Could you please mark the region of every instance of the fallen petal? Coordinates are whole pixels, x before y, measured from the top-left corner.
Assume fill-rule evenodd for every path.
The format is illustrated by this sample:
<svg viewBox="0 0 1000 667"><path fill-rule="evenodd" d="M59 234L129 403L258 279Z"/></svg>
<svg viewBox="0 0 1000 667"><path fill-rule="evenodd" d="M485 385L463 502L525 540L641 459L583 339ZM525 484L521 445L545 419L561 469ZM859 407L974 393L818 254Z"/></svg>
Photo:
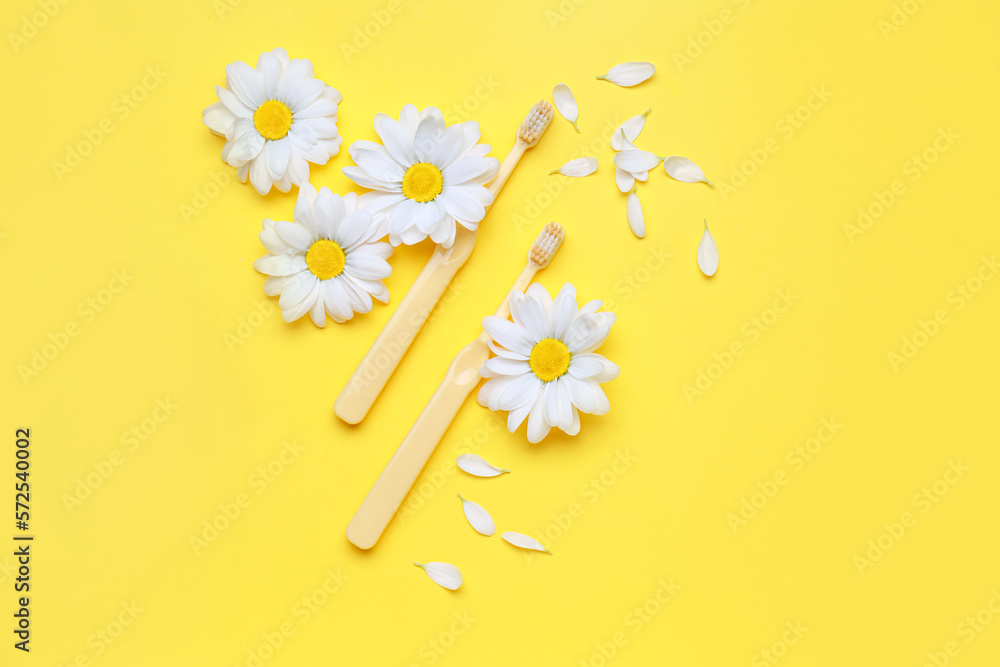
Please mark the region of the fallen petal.
<svg viewBox="0 0 1000 667"><path fill-rule="evenodd" d="M655 67L652 63L643 61L639 62L632 61L613 66L606 74L596 77L600 80L606 80L617 85L624 87L630 87L639 84L653 76L655 72Z"/></svg>
<svg viewBox="0 0 1000 667"><path fill-rule="evenodd" d="M494 477L511 471L499 468L489 463L477 454L463 454L457 457L456 462L460 469L469 474L480 477Z"/></svg>
<svg viewBox="0 0 1000 667"><path fill-rule="evenodd" d="M653 153L647 151L635 149L636 150L624 150L618 153L614 157L614 162L616 166L633 173L646 171L657 166L662 159Z"/></svg>
<svg viewBox="0 0 1000 667"><path fill-rule="evenodd" d="M415 565L422 568L431 580L443 587L450 590L456 590L462 585L463 581L462 575L459 569L453 565L441 562L431 562L423 564L414 562Z"/></svg>
<svg viewBox="0 0 1000 667"><path fill-rule="evenodd" d="M568 162L558 169L550 172L550 175L557 173L571 177L583 177L588 176L595 172L598 168L598 160L593 157L583 157L572 160Z"/></svg>
<svg viewBox="0 0 1000 667"><path fill-rule="evenodd" d="M705 175L701 168L689 159L678 156L669 156L664 161L664 168L667 174L676 180L682 182L691 183L704 182L714 187L712 183L706 179Z"/></svg>
<svg viewBox="0 0 1000 667"><path fill-rule="evenodd" d="M617 186L622 193L628 193L633 187L635 182L635 178L633 174L616 166L616 182Z"/></svg>
<svg viewBox="0 0 1000 667"><path fill-rule="evenodd" d="M551 555L552 553L539 542L531 537L520 533L508 531L502 534L502 538L509 543L520 548L539 551L547 553Z"/></svg>
<svg viewBox="0 0 1000 667"><path fill-rule="evenodd" d="M718 249L715 241L707 226L707 220L705 220L705 230L697 250L697 258L698 264L701 270L705 275L710 277L716 273L719 262L719 258Z"/></svg>
<svg viewBox="0 0 1000 667"><path fill-rule="evenodd" d="M555 107L564 118L573 124L577 132L580 131L577 123L579 112L577 104L572 92L568 86L563 83L558 83L553 90L553 102Z"/></svg>
<svg viewBox="0 0 1000 667"><path fill-rule="evenodd" d="M466 517L472 527L481 534L487 536L492 536L495 532L495 524L492 518L487 511L478 504L468 500L458 494L463 504L463 510Z"/></svg>
<svg viewBox="0 0 1000 667"><path fill-rule="evenodd" d="M634 189L628 196L626 204L627 221L632 232L640 239L644 237L646 232L643 213L637 193Z"/></svg>
<svg viewBox="0 0 1000 667"><path fill-rule="evenodd" d="M610 142L613 149L620 151L625 147L622 140L623 136L628 142L634 142L644 127L646 117L652 110L648 109L644 113L633 117L627 120L618 127L612 136Z"/></svg>

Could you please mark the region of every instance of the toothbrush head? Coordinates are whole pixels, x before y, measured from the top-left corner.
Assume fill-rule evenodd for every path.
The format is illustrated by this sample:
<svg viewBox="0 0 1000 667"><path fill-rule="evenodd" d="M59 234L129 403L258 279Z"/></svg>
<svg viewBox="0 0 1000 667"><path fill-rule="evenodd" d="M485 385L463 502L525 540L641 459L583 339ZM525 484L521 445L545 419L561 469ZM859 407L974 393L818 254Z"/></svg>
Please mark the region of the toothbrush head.
<svg viewBox="0 0 1000 667"><path fill-rule="evenodd" d="M546 101L542 100L534 105L518 129L518 138L530 147L534 146L538 141L549 125L553 117L553 106Z"/></svg>
<svg viewBox="0 0 1000 667"><path fill-rule="evenodd" d="M557 223L551 221L542 230L529 251L528 258L529 262L538 270L547 266L561 245L565 237L565 231L563 227Z"/></svg>

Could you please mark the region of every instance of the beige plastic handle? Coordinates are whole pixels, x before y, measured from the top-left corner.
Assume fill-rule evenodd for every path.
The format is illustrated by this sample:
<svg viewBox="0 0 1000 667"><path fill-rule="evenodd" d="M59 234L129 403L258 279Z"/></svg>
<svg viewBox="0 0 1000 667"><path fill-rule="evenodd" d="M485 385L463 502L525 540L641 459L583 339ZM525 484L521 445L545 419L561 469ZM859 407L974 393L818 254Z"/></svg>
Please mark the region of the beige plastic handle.
<svg viewBox="0 0 1000 667"><path fill-rule="evenodd" d="M439 245L339 395L334 406L335 415L347 423L356 424L363 420L459 268L464 264L471 254L478 234L459 225L453 247L445 251ZM497 175L488 188L496 198L528 145L518 139L501 164Z"/></svg>
<svg viewBox="0 0 1000 667"><path fill-rule="evenodd" d="M439 386L416 421L383 470L347 526L346 534L349 541L361 549L369 549L377 542L462 405L479 381L479 368L490 355L483 333L456 356Z"/></svg>
<svg viewBox="0 0 1000 667"><path fill-rule="evenodd" d="M364 418L396 368L457 271L469 257L474 247L476 232L459 227L453 247L447 250L437 248L339 395L334 406L335 414L347 423L357 424Z"/></svg>

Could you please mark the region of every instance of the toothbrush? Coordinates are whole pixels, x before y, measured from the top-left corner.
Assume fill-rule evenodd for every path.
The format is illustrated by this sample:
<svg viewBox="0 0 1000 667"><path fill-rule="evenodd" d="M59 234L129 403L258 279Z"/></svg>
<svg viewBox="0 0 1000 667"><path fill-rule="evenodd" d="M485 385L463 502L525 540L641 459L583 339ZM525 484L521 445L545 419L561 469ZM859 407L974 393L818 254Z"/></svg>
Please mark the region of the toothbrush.
<svg viewBox="0 0 1000 667"><path fill-rule="evenodd" d="M484 330L454 357L441 383L408 433L379 476L349 523L346 531L347 539L360 549L368 549L375 545L462 405L479 382L479 369L489 357L488 335ZM529 251L526 265L510 290L523 292L537 272L548 264L562 243L565 235L564 228L553 222L545 226ZM507 319L509 313L509 295L496 311L495 316Z"/></svg>
<svg viewBox="0 0 1000 667"><path fill-rule="evenodd" d="M471 231L459 225L453 246L449 249L437 248L337 398L333 410L344 422L358 424L366 415L459 268L465 263L472 251L477 237L477 231ZM516 142L501 164L497 175L488 188L495 199L525 151L536 145L552 120L554 108L544 100L535 104L518 129Z"/></svg>

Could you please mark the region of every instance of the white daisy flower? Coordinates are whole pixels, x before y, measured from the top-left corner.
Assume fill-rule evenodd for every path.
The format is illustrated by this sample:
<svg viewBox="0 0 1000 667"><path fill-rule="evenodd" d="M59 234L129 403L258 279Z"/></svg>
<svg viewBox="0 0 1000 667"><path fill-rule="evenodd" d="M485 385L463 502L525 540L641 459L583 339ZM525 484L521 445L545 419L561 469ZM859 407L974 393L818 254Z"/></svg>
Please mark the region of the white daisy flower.
<svg viewBox="0 0 1000 667"><path fill-rule="evenodd" d="M454 242L457 223L474 231L494 197L484 185L493 179L499 168L498 159L486 156L492 148L479 142L480 130L476 120L446 126L441 111L431 106L418 113L414 105L408 103L401 111L398 121L380 112L374 119L374 129L383 142L355 141L348 150L357 165L344 167L343 172L356 183L373 191L362 195L363 206L373 212L385 210L390 241L394 245L416 243L428 237L445 248L450 248Z"/></svg>
<svg viewBox="0 0 1000 667"><path fill-rule="evenodd" d="M225 137L227 141L222 151L223 160L237 169L239 180L245 183L248 177L259 195L266 195L273 185L282 192L288 192L292 184L301 186L309 181L309 162L322 165L339 152L342 141L337 128L337 112L342 96L338 91L315 78L312 63L305 59L290 59L284 48L278 48L260 55L255 69L240 60L226 66L226 87L215 86L220 101L203 110L203 123L214 133Z"/></svg>
<svg viewBox="0 0 1000 667"><path fill-rule="evenodd" d="M580 428L579 412L602 415L611 407L600 385L619 376L619 367L595 351L606 339L616 318L613 313L596 311L603 305L599 299L577 308L575 287L566 283L553 301L542 285L532 284L525 294L514 292L510 298L512 321L494 316L484 318L483 327L493 340L488 344L495 355L480 368L480 375L489 379L478 392L478 402L490 410L509 410L507 425L512 434L527 417L527 434L530 442L537 443L545 437L553 426L575 436Z"/></svg>
<svg viewBox="0 0 1000 667"><path fill-rule="evenodd" d="M338 324L350 320L355 312L366 313L372 310L374 298L386 303L390 295L382 280L392 273L387 260L393 251L391 245L377 240L385 235L384 227L373 222L371 213L358 207L358 195L352 192L340 197L324 187L319 192L308 182L300 187L294 211L294 222L265 220L259 236L268 253L254 262L254 269L269 276L264 283L264 292L270 296L280 295L279 304L285 322L295 321L308 312L316 326L325 327L327 312Z"/></svg>

